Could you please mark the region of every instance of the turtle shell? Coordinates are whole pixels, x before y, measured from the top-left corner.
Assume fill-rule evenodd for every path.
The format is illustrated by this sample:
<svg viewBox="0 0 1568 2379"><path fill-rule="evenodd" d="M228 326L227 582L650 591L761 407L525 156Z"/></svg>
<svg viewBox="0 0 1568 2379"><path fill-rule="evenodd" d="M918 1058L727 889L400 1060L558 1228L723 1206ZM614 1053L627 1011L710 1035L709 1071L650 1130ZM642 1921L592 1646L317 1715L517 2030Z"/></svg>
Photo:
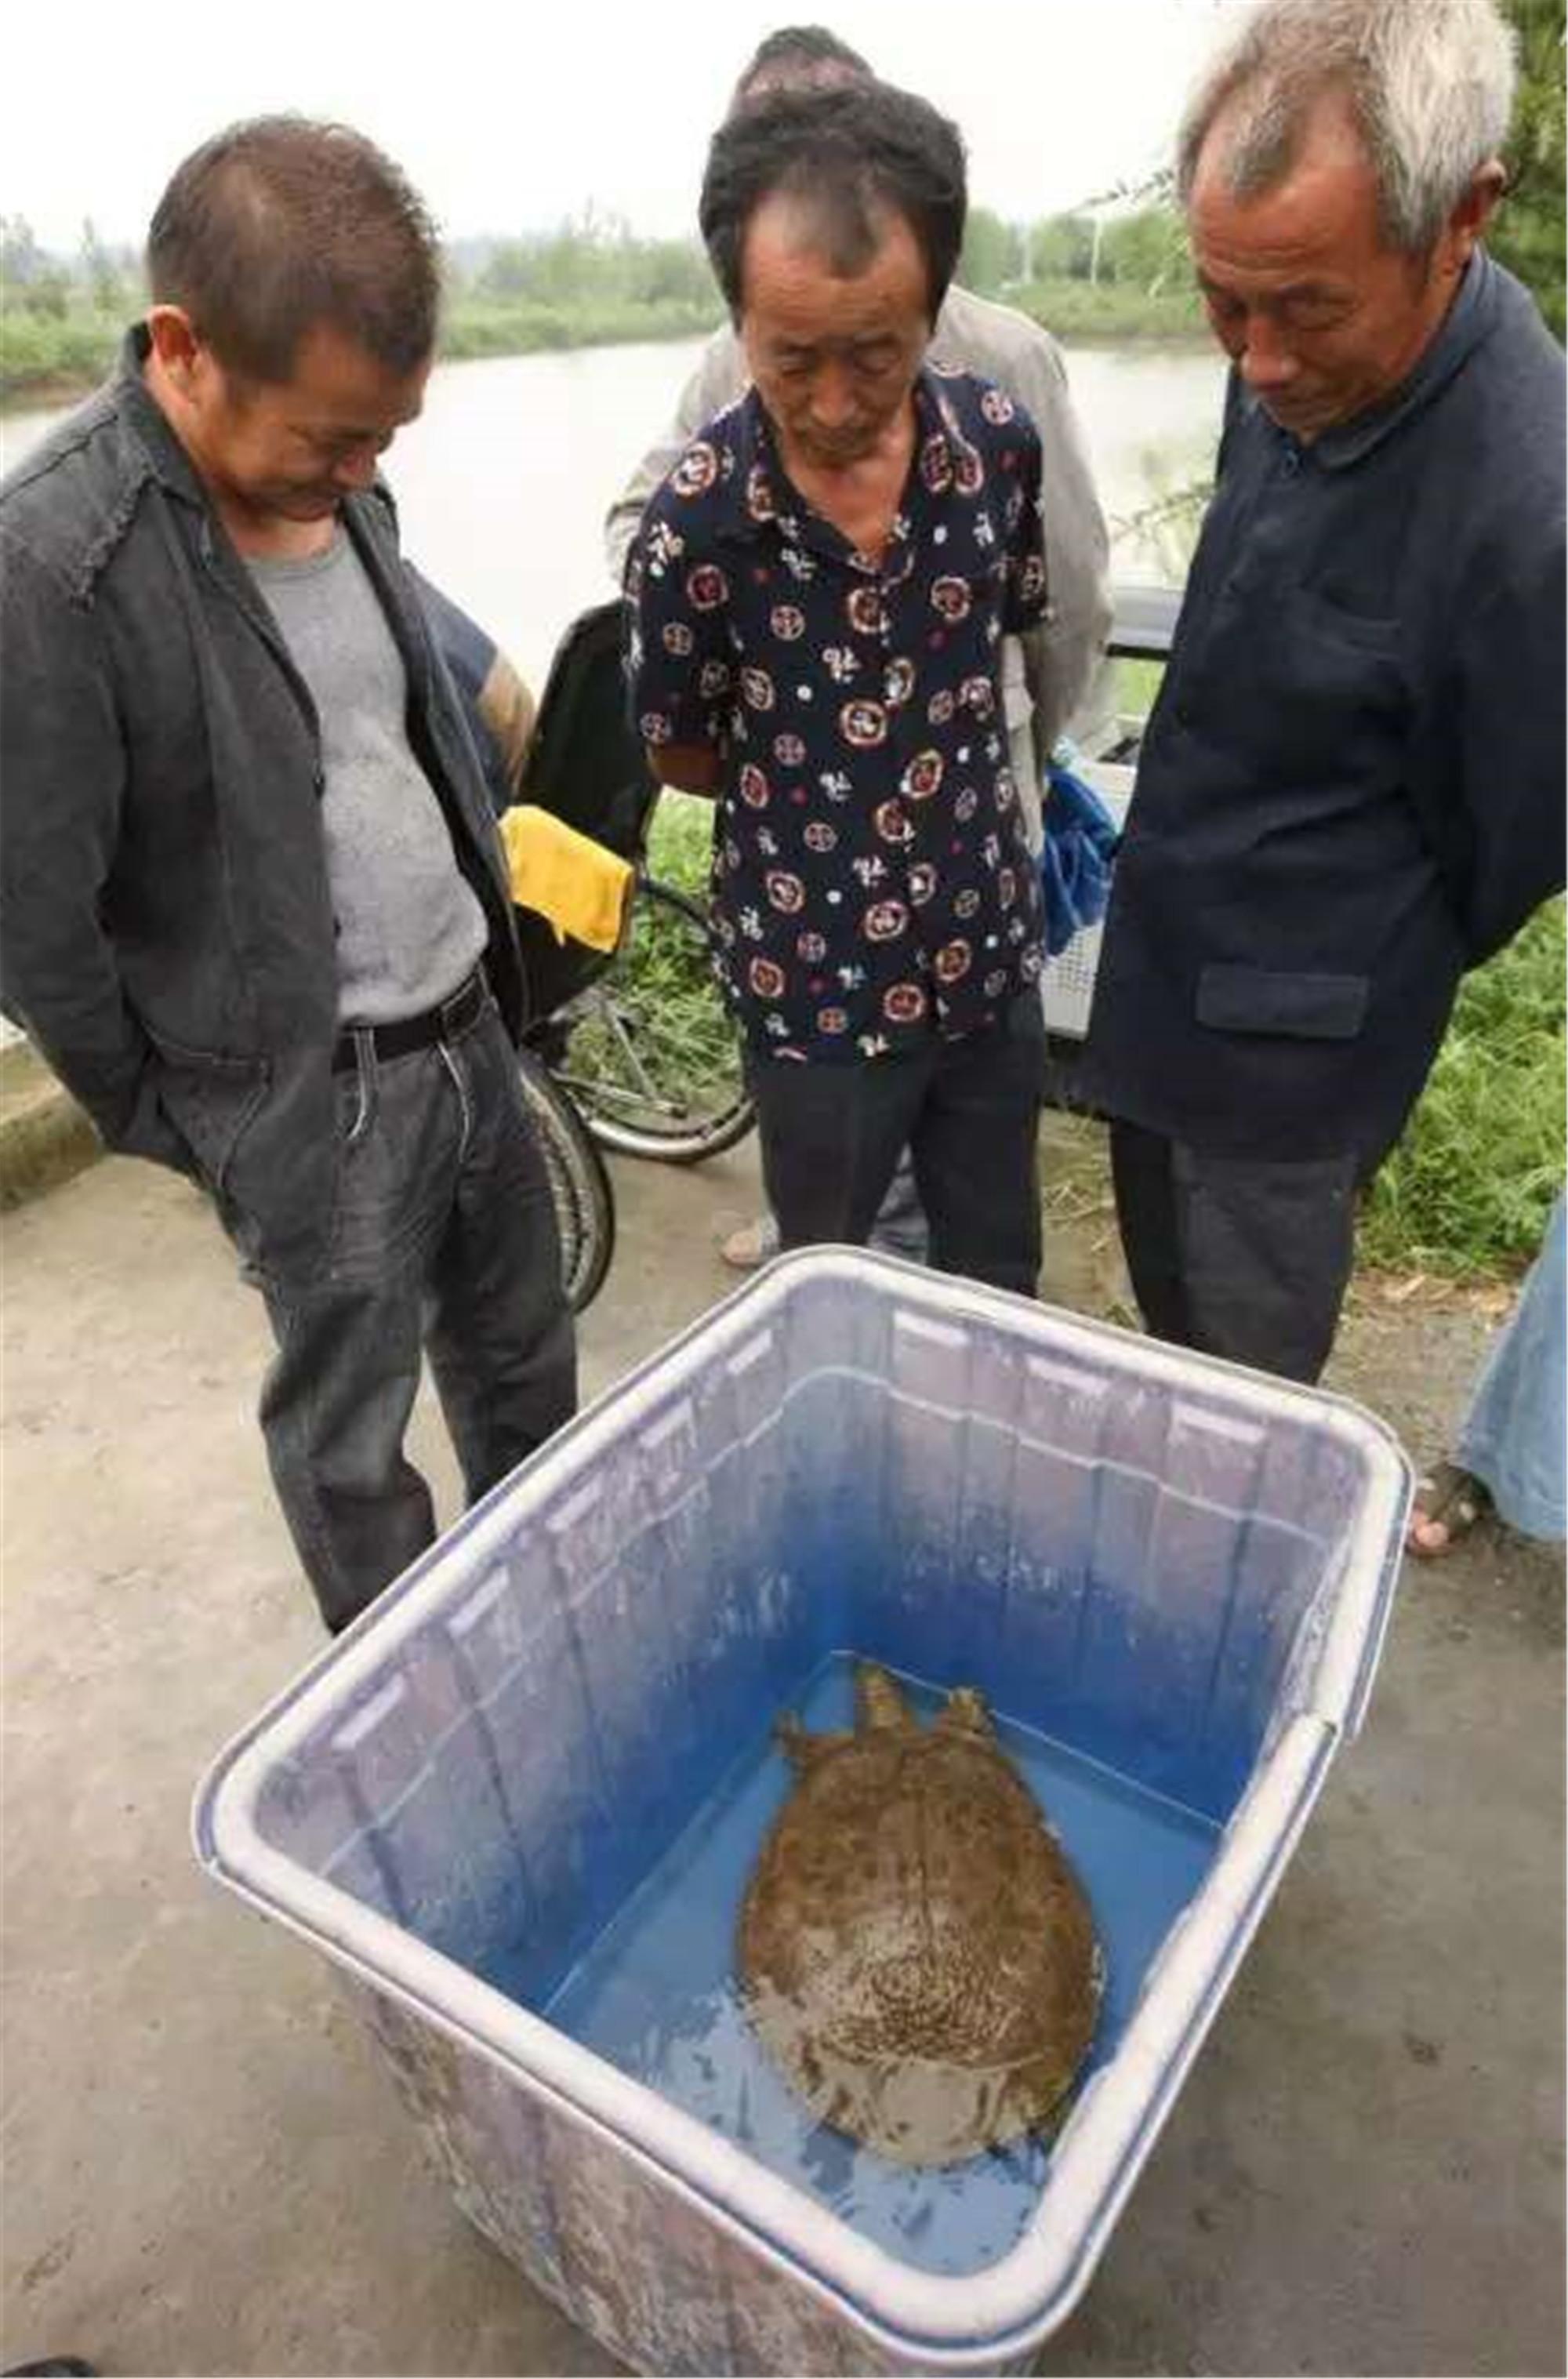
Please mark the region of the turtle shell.
<svg viewBox="0 0 1568 2379"><path fill-rule="evenodd" d="M787 1719L778 1733L797 1773L794 1789L761 1848L738 1924L738 1960L746 2008L761 2042L816 2118L903 2165L936 2165L963 2159L1045 2124L1069 2088L1092 2040L1099 2005L1100 1962L1089 1902L1030 1790L999 1746L981 1696L968 1688L952 1693L932 1726L923 1729L886 1672L862 1667L857 1680L858 1721L852 1733L812 1736Z"/></svg>

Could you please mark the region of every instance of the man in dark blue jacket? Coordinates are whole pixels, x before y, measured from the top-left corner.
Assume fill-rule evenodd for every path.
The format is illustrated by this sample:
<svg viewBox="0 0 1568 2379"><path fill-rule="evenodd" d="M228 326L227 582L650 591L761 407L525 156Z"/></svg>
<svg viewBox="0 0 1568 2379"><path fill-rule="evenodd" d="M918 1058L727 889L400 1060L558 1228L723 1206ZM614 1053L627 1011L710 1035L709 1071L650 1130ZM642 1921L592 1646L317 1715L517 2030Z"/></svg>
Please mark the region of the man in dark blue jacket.
<svg viewBox="0 0 1568 2379"><path fill-rule="evenodd" d="M503 856L465 716L404 562L376 458L419 407L434 344L439 264L433 231L417 199L384 156L344 127L279 117L234 127L185 162L158 207L149 244L150 314L129 335L118 374L0 488L4 699L0 726L0 994L113 1147L180 1169L206 1188L266 1304L278 1345L260 1405L269 1458L284 1513L330 1628L345 1625L432 1538L431 1500L402 1446L426 1348L472 1499L544 1440L573 1410L575 1364L549 1187L513 1062L525 996Z"/></svg>
<svg viewBox="0 0 1568 2379"><path fill-rule="evenodd" d="M1309 1381L1327 1360L1352 1260L1355 1195L1396 1140L1438 1049L1462 972L1499 950L1563 879L1564 366L1529 296L1478 245L1500 192L1513 82L1511 38L1490 0L1270 0L1232 40L1195 93L1181 133L1179 179L1210 320L1234 363L1217 483L1145 749L1111 900L1084 1082L1113 1117L1112 1153L1123 1239L1144 1320L1159 1335Z"/></svg>

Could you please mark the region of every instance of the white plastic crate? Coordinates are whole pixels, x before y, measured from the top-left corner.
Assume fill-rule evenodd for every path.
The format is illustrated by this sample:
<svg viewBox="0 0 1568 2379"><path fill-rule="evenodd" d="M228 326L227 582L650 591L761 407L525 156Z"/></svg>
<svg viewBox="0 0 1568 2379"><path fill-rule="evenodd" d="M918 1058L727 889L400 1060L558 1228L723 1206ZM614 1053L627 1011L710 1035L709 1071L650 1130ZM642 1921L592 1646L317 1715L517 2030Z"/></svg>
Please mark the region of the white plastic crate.
<svg viewBox="0 0 1568 2379"><path fill-rule="evenodd" d="M1083 928L1062 952L1048 960L1042 977L1042 996L1047 1031L1080 1042L1087 1037L1104 932L1103 922ZM1076 772L1100 795L1119 831L1123 828L1134 789L1133 767L1105 761L1080 760Z"/></svg>
<svg viewBox="0 0 1568 2379"><path fill-rule="evenodd" d="M197 1796L195 1842L209 1872L343 1968L435 2158L473 2222L610 2352L649 2373L1020 2371L1076 2303L1370 1687L1398 1570L1409 1469L1384 1427L1345 1401L857 1251L823 1250L778 1262L597 1404L456 1528L223 1754ZM1039 2195L1008 2251L956 2278L878 2242L775 2168L539 2012L815 1661L840 1647L942 1685L975 1683L998 1709L1212 1829L1212 1854L1096 2044L1092 2072L1047 2155ZM496 1930L508 1927L511 1992L493 1982Z"/></svg>

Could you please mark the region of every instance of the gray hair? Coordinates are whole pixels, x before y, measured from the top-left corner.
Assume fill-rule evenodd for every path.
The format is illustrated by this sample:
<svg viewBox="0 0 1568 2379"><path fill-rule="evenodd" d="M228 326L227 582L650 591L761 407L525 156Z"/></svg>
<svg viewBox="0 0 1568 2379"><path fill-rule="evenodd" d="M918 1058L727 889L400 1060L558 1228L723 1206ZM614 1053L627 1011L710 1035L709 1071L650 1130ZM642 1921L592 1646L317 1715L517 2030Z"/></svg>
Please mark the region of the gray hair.
<svg viewBox="0 0 1568 2379"><path fill-rule="evenodd" d="M1499 154L1507 134L1514 91L1516 38L1491 0L1265 0L1225 40L1189 99L1178 134L1177 188L1184 204L1189 198L1200 151L1217 117L1225 115L1224 174L1231 193L1243 199L1275 186L1295 163L1308 115L1325 91L1343 90L1350 102L1378 179L1382 231L1390 246L1417 254L1429 251L1479 167Z"/></svg>

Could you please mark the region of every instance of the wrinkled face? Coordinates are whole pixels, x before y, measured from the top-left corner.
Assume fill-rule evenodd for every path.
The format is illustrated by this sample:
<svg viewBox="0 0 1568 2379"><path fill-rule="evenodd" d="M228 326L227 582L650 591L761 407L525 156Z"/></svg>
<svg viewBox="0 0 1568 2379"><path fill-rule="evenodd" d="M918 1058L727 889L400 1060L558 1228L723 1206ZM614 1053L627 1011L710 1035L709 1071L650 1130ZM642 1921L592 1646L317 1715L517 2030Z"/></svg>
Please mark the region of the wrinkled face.
<svg viewBox="0 0 1568 2379"><path fill-rule="evenodd" d="M790 448L818 469L843 469L868 457L906 405L931 333L925 264L914 235L902 218L888 213L879 224L880 241L864 272L839 278L812 242L811 225L793 201L775 197L759 206L749 225L742 255L742 336L750 369L765 407Z"/></svg>
<svg viewBox="0 0 1568 2379"><path fill-rule="evenodd" d="M355 342L329 326L319 325L301 342L292 376L285 383L255 383L232 376L208 348L198 346L189 368L184 429L200 470L223 495L258 516L306 522L327 518L344 495L367 488L396 430L418 416L430 367L428 361L405 377L391 371Z"/></svg>
<svg viewBox="0 0 1568 2379"><path fill-rule="evenodd" d="M1386 247L1379 222L1376 176L1348 107L1342 99L1322 100L1308 126L1297 161L1277 187L1242 199L1229 192L1219 166L1224 153L1224 116L1218 117L1200 155L1188 210L1193 258L1212 328L1244 380L1280 426L1305 441L1354 417L1391 393L1407 375L1441 324L1479 227L1461 207L1427 258Z"/></svg>

